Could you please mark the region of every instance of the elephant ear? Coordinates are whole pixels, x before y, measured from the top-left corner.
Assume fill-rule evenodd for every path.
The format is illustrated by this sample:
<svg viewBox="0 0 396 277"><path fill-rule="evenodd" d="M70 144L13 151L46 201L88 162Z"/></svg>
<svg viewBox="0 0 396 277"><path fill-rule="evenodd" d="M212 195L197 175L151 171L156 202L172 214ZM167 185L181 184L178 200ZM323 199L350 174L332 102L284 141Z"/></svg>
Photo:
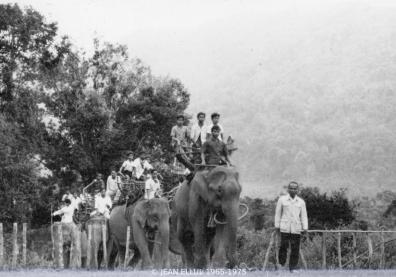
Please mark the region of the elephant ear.
<svg viewBox="0 0 396 277"><path fill-rule="evenodd" d="M147 217L147 212L150 205L149 201L143 201L136 205L133 215L133 218L138 222L140 226L144 227L146 223Z"/></svg>

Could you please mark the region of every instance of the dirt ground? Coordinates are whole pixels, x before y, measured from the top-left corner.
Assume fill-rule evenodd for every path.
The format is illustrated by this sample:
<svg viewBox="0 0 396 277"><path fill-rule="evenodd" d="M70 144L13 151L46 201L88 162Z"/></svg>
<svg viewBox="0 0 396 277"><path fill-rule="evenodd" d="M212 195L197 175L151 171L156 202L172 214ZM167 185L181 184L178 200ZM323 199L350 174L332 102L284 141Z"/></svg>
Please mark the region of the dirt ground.
<svg viewBox="0 0 396 277"><path fill-rule="evenodd" d="M288 271L256 271L252 272L220 270L216 272L212 271L203 271L195 270L189 271L181 269L176 270L166 269L168 270L138 271L54 271L47 270L45 271L40 270L22 271L6 271L0 272L0 276L9 277L44 276L42 277L61 276L70 277L70 275L74 276L99 277L142 277L169 276L237 276L260 277L264 277L301 276L308 276L313 277L319 276L324 277L328 276L357 277L365 276L372 277L396 276L396 270L377 270L333 271L299 271L295 273L291 273Z"/></svg>

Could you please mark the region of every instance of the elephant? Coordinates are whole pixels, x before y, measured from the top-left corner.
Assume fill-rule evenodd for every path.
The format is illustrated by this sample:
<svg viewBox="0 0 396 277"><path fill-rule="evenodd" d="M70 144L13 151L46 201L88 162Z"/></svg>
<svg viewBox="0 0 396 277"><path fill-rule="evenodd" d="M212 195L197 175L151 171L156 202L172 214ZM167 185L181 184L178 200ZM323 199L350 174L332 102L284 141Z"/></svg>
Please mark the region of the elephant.
<svg viewBox="0 0 396 277"><path fill-rule="evenodd" d="M177 236L182 245L183 250L182 259L185 266L197 268L207 268L210 258L219 265L226 262L224 256L228 261L227 266L232 268L237 265L236 252L237 229L238 215L240 205L239 201L241 190L237 171L232 167L217 166L211 170L198 171L190 183L184 182L177 191L175 197L175 207L177 215ZM214 215L212 218L216 224L208 228L208 224L211 214Z"/></svg>
<svg viewBox="0 0 396 277"><path fill-rule="evenodd" d="M56 245L59 240L58 231L57 233L58 226L62 226L62 232L63 248L62 246L63 260L64 268L75 267L86 267L87 247L87 236L86 232L82 229L81 225L77 225L73 223L66 224L58 222L54 224L53 234ZM76 242L80 236L80 255L77 251L77 246ZM55 256L59 256L59 249L55 247ZM80 257L80 261L78 260Z"/></svg>
<svg viewBox="0 0 396 277"><path fill-rule="evenodd" d="M133 249L134 253L133 257L129 265L136 266L139 260L142 260L141 269L154 267L154 265L158 268L167 267L169 263L168 254L170 236L169 232L170 212L168 202L165 198L156 198L148 200L140 200L127 207L123 206L115 206L111 212L109 222L109 236L108 248L109 258L109 268L114 267L115 259L118 253L122 261L125 255L126 243L126 237L127 225L131 226L130 243L129 247Z"/></svg>
<svg viewBox="0 0 396 277"><path fill-rule="evenodd" d="M90 247L87 247L87 251L90 251L90 260L88 265L87 263L87 267L100 269L103 259L103 232L102 225L107 225L107 222L104 216L92 216L85 224L86 231L88 237L89 224L91 227L90 242L87 239L87 244L90 243ZM106 244L108 240L108 231L105 238Z"/></svg>

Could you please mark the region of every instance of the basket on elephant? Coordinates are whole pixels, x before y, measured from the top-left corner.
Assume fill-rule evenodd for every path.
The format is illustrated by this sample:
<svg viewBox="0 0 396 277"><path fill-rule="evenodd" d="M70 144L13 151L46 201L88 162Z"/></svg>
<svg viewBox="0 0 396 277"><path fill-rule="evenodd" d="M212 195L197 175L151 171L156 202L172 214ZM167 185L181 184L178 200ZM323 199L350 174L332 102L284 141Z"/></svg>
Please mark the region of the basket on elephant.
<svg viewBox="0 0 396 277"><path fill-rule="evenodd" d="M123 203L128 200L129 202L133 202L140 198L144 195L145 183L145 181L143 181L132 179L123 179L121 183L119 183L119 189L121 193L119 198L118 201L119 203Z"/></svg>

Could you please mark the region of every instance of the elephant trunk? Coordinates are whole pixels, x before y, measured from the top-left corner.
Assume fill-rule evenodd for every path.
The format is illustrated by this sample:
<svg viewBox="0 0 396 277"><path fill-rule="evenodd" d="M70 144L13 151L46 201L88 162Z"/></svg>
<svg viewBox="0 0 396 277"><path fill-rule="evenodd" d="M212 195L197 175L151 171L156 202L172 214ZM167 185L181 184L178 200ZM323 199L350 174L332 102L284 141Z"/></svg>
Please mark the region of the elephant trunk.
<svg viewBox="0 0 396 277"><path fill-rule="evenodd" d="M224 227L224 233L225 245L226 255L228 262L228 267L232 268L236 266L237 262L236 256L237 232L237 226L239 207L239 201L237 200L227 202L223 206L223 212L225 215L227 223Z"/></svg>
<svg viewBox="0 0 396 277"><path fill-rule="evenodd" d="M170 235L169 226L165 221L161 223L158 228L158 232L155 240L156 242L154 254L154 259L155 265L158 269L163 268L169 267L169 237Z"/></svg>

